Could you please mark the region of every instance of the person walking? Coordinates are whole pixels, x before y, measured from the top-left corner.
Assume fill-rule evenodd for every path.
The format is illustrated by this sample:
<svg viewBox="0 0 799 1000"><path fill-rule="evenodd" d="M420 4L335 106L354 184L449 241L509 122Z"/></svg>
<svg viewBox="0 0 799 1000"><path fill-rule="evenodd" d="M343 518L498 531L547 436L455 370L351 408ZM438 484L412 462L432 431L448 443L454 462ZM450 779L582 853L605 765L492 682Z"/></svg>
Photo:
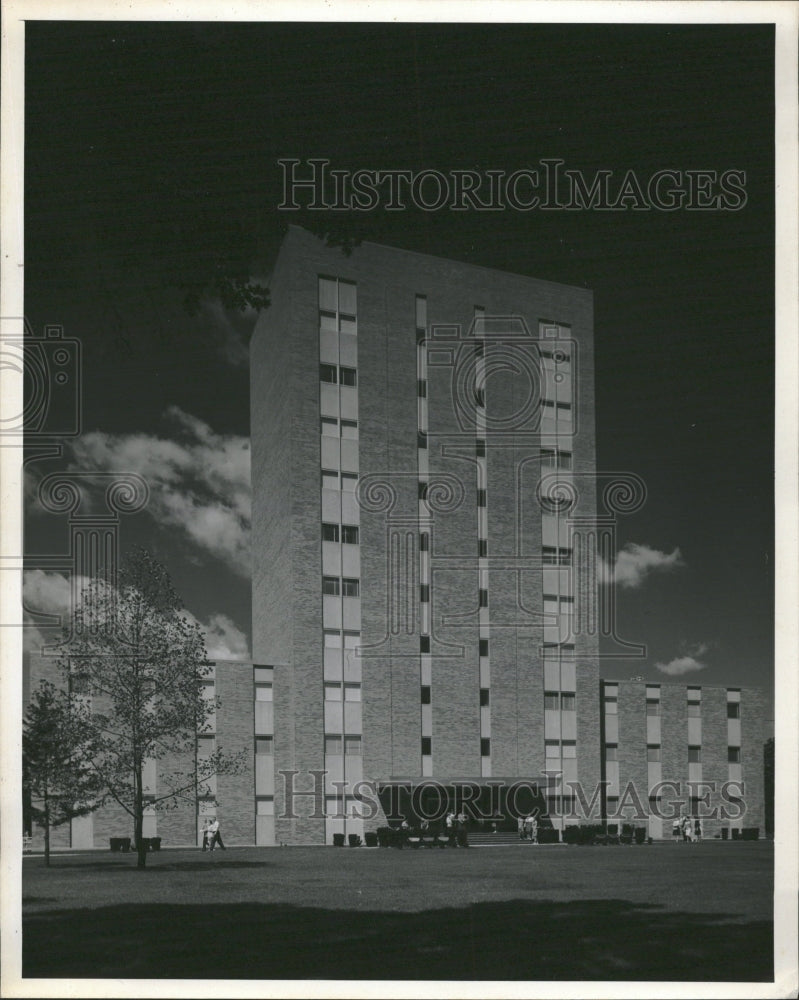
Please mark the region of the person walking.
<svg viewBox="0 0 799 1000"><path fill-rule="evenodd" d="M202 838L202 851L206 851L209 847L210 835L210 822L207 817L201 830Z"/></svg>
<svg viewBox="0 0 799 1000"><path fill-rule="evenodd" d="M535 815L531 815L530 820L530 839L533 844L538 844L538 826L537 819Z"/></svg>
<svg viewBox="0 0 799 1000"><path fill-rule="evenodd" d="M458 846L463 847L468 847L467 817L464 811L460 812L457 817L457 836Z"/></svg>
<svg viewBox="0 0 799 1000"><path fill-rule="evenodd" d="M209 829L210 837L210 851L213 852L217 844L222 850L226 850L226 849L222 840L219 821L217 817L214 817Z"/></svg>
<svg viewBox="0 0 799 1000"><path fill-rule="evenodd" d="M695 842L699 842L702 836L701 825L700 819L697 817L694 822L694 838Z"/></svg>

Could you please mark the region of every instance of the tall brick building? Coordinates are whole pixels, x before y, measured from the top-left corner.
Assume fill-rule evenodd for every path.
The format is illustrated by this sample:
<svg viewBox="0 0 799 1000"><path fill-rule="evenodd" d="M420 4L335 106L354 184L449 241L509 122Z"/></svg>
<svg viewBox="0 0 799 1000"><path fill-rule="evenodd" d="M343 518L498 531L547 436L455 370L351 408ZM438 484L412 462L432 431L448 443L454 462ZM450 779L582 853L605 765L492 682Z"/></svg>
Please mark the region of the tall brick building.
<svg viewBox="0 0 799 1000"><path fill-rule="evenodd" d="M252 767L234 778L219 778L216 793L228 843L330 843L335 833L365 834L393 817L430 814L449 806L512 825L516 815L537 807L554 827L616 814L632 820L629 782L646 813L681 795L685 809L698 808L699 795L658 786L664 781L746 779L747 818L725 823L761 827L764 708L758 692L599 680L599 635L609 624L596 587L597 559L613 559L608 511L635 503L635 482L605 482L595 469L592 293L585 290L367 243L347 257L298 228L289 229L270 281L272 305L259 319L251 345L253 647L255 664L219 662L209 691L221 699L214 736L201 741L200 751L252 749ZM207 804L147 821L171 843L193 843ZM110 825L98 815L75 822L79 843L102 845ZM671 822L649 818L650 835L671 837Z"/></svg>

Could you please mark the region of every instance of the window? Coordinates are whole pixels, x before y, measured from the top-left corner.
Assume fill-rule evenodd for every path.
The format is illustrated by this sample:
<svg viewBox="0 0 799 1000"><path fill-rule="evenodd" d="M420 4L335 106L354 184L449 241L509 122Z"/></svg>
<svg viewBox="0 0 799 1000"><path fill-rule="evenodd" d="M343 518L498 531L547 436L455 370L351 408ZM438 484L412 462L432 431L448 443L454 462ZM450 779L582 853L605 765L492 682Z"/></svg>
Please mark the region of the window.
<svg viewBox="0 0 799 1000"><path fill-rule="evenodd" d="M342 701L342 689L340 683L336 682L326 682L324 685L324 691L325 701L331 701L338 702Z"/></svg>
<svg viewBox="0 0 799 1000"><path fill-rule="evenodd" d="M362 739L360 735L344 735L344 751L345 755L361 755L362 751Z"/></svg>
<svg viewBox="0 0 799 1000"><path fill-rule="evenodd" d="M486 489L477 489L477 507L487 507L487 493Z"/></svg>
<svg viewBox="0 0 799 1000"><path fill-rule="evenodd" d="M426 500L427 494L427 482L421 481L418 484L418 500Z"/></svg>
<svg viewBox="0 0 799 1000"><path fill-rule="evenodd" d="M346 386L351 386L353 387L357 385L357 373L356 369L345 367L340 367L339 371L340 375L340 384Z"/></svg>
<svg viewBox="0 0 799 1000"><path fill-rule="evenodd" d="M422 450L427 449L427 434L423 431L419 431L417 435L417 444L418 448Z"/></svg>
<svg viewBox="0 0 799 1000"><path fill-rule="evenodd" d="M488 688L480 688L480 706L483 707L489 706L490 702L490 693Z"/></svg>
<svg viewBox="0 0 799 1000"><path fill-rule="evenodd" d="M420 638L420 653L430 653L430 636L421 635Z"/></svg>
<svg viewBox="0 0 799 1000"><path fill-rule="evenodd" d="M701 746L688 746L688 759L689 763L696 763L701 762Z"/></svg>
<svg viewBox="0 0 799 1000"><path fill-rule="evenodd" d="M488 590L481 588L479 590L479 607L488 607Z"/></svg>
<svg viewBox="0 0 799 1000"><path fill-rule="evenodd" d="M361 687L360 683L344 683L344 701L349 702L361 702Z"/></svg>
<svg viewBox="0 0 799 1000"><path fill-rule="evenodd" d="M346 525L342 525L342 539L343 543L356 545L359 544L359 530L358 526Z"/></svg>
<svg viewBox="0 0 799 1000"><path fill-rule="evenodd" d="M342 595L345 597L359 597L359 580L354 578L342 578Z"/></svg>
<svg viewBox="0 0 799 1000"><path fill-rule="evenodd" d="M489 639L479 639L479 656L489 656Z"/></svg>
<svg viewBox="0 0 799 1000"><path fill-rule="evenodd" d="M701 717L701 703L695 702L688 702L687 707L687 716L690 718L696 718Z"/></svg>
<svg viewBox="0 0 799 1000"><path fill-rule="evenodd" d="M274 751L274 737L270 735L271 736L255 736L255 751L256 755L273 755Z"/></svg>
<svg viewBox="0 0 799 1000"><path fill-rule="evenodd" d="M563 402L557 402L556 406L558 411L564 414L571 412L571 403Z"/></svg>
<svg viewBox="0 0 799 1000"><path fill-rule="evenodd" d="M487 539L478 539L478 557L483 558L487 557Z"/></svg>
<svg viewBox="0 0 799 1000"><path fill-rule="evenodd" d="M615 744L606 744L605 749L605 761L616 761L618 758L618 746Z"/></svg>
<svg viewBox="0 0 799 1000"><path fill-rule="evenodd" d="M475 344L474 354L476 357L480 357L484 356L484 341L477 341Z"/></svg>
<svg viewBox="0 0 799 1000"><path fill-rule="evenodd" d="M269 702L273 701L273 689L272 684L255 684L255 701L262 702Z"/></svg>
<svg viewBox="0 0 799 1000"><path fill-rule="evenodd" d="M349 420L341 419L341 437L344 439L357 440L359 436L358 427L358 422L355 420Z"/></svg>
<svg viewBox="0 0 799 1000"><path fill-rule="evenodd" d="M342 490L347 491L354 492L357 486L358 474L354 473L342 472L341 476L342 486Z"/></svg>
<svg viewBox="0 0 799 1000"><path fill-rule="evenodd" d="M476 439L476 457L485 457L486 453L486 443L485 439Z"/></svg>
<svg viewBox="0 0 799 1000"><path fill-rule="evenodd" d="M424 552L429 551L429 544L430 538L429 533L425 532L420 534L419 547L420 551Z"/></svg>
<svg viewBox="0 0 799 1000"><path fill-rule="evenodd" d="M254 681L257 682L271 683L274 675L273 667L268 666L254 666Z"/></svg>
<svg viewBox="0 0 799 1000"><path fill-rule="evenodd" d="M572 499L566 496L557 496L553 497L540 495L539 500L542 510L548 513L557 515L567 512L571 507L573 503Z"/></svg>
<svg viewBox="0 0 799 1000"><path fill-rule="evenodd" d="M619 801L618 796L607 796L607 813L608 817L616 817L618 809Z"/></svg>
<svg viewBox="0 0 799 1000"><path fill-rule="evenodd" d="M323 541L332 542L339 542L339 526L331 523L322 523L322 537Z"/></svg>
<svg viewBox="0 0 799 1000"><path fill-rule="evenodd" d="M564 740L562 744L562 754L563 758L574 759L576 758L576 741L570 740Z"/></svg>
<svg viewBox="0 0 799 1000"><path fill-rule="evenodd" d="M572 469L572 453L568 452L558 452L558 467L562 469Z"/></svg>
<svg viewBox="0 0 799 1000"><path fill-rule="evenodd" d="M548 759L560 759L561 754L560 751L560 743L556 740L545 740L545 757Z"/></svg>
<svg viewBox="0 0 799 1000"><path fill-rule="evenodd" d="M727 702L727 719L740 719L740 702Z"/></svg>
<svg viewBox="0 0 799 1000"><path fill-rule="evenodd" d="M647 761L652 763L661 761L661 749L660 745L647 745Z"/></svg>
<svg viewBox="0 0 799 1000"><path fill-rule="evenodd" d="M701 702L701 688L697 687L688 687L687 692L687 700L689 703L694 702Z"/></svg>
<svg viewBox="0 0 799 1000"><path fill-rule="evenodd" d="M741 763L741 747L728 747L728 763Z"/></svg>
<svg viewBox="0 0 799 1000"><path fill-rule="evenodd" d="M431 756L432 751L431 746L431 737L422 737L421 742L421 750L422 756Z"/></svg>
<svg viewBox="0 0 799 1000"><path fill-rule="evenodd" d="M341 634L338 630L324 629L324 646L327 648L341 648L342 643Z"/></svg>
<svg viewBox="0 0 799 1000"><path fill-rule="evenodd" d="M481 738L480 743L480 747L481 757L489 757L491 754L491 742L490 738Z"/></svg>
<svg viewBox="0 0 799 1000"><path fill-rule="evenodd" d="M540 454L542 466L565 469L572 469L572 454L558 449L542 448ZM553 405L550 401L546 405Z"/></svg>
<svg viewBox="0 0 799 1000"><path fill-rule="evenodd" d="M424 379L417 379L417 394L419 398L427 398L427 381Z"/></svg>
<svg viewBox="0 0 799 1000"><path fill-rule="evenodd" d="M564 711L575 711L575 695L572 693L563 693L561 696L561 709Z"/></svg>
<svg viewBox="0 0 799 1000"><path fill-rule="evenodd" d="M326 489L339 490L339 475L337 471L322 470L322 488Z"/></svg>
<svg viewBox="0 0 799 1000"><path fill-rule="evenodd" d="M336 418L326 417L321 417L321 432L323 436L334 437L339 437L338 421Z"/></svg>
<svg viewBox="0 0 799 1000"><path fill-rule="evenodd" d="M605 712L607 714L618 714L618 704L616 696L610 697L606 696L604 700Z"/></svg>
<svg viewBox="0 0 799 1000"><path fill-rule="evenodd" d="M557 710L559 707L559 696L558 692L545 692L544 699L544 705L546 710Z"/></svg>
<svg viewBox="0 0 799 1000"><path fill-rule="evenodd" d="M360 644L360 632L354 631L344 631L343 636L343 644L345 649L350 649L350 650L359 648Z"/></svg>
<svg viewBox="0 0 799 1000"><path fill-rule="evenodd" d="M646 712L647 716L660 716L660 701L653 699L647 699L646 704Z"/></svg>
<svg viewBox="0 0 799 1000"><path fill-rule="evenodd" d="M553 449L545 448L541 448L540 455L541 464L550 467L556 467L557 463L557 452Z"/></svg>
<svg viewBox="0 0 799 1000"><path fill-rule="evenodd" d="M325 754L341 755L343 751L343 739L341 735L326 735L324 739L325 749Z"/></svg>
<svg viewBox="0 0 799 1000"><path fill-rule="evenodd" d="M320 364L320 378L321 382L331 384L337 384L337 371L336 366L328 364Z"/></svg>
<svg viewBox="0 0 799 1000"><path fill-rule="evenodd" d="M543 546L542 551L542 557L544 565L553 565L557 563L557 548L549 546Z"/></svg>
<svg viewBox="0 0 799 1000"><path fill-rule="evenodd" d="M475 391L475 400L478 407L485 408L485 390L482 388L476 388Z"/></svg>
<svg viewBox="0 0 799 1000"><path fill-rule="evenodd" d="M429 603L430 599L430 588L429 584L420 584L420 601L423 603Z"/></svg>
<svg viewBox="0 0 799 1000"><path fill-rule="evenodd" d="M426 705L431 704L431 687L426 685L421 687L421 704Z"/></svg>
<svg viewBox="0 0 799 1000"><path fill-rule="evenodd" d="M340 592L340 582L338 578L332 577L323 577L322 586L323 594L330 596L339 596Z"/></svg>

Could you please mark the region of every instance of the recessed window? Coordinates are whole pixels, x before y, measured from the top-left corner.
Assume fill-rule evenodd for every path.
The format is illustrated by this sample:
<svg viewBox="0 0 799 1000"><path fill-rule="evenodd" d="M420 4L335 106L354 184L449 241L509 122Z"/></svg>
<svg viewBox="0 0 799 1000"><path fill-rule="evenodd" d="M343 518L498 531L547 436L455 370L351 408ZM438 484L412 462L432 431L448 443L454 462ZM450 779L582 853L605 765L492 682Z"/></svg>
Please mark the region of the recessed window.
<svg viewBox="0 0 799 1000"><path fill-rule="evenodd" d="M489 656L489 639L479 639L479 656Z"/></svg>
<svg viewBox="0 0 799 1000"><path fill-rule="evenodd" d="M606 744L605 749L605 761L616 761L618 758L618 746L615 744Z"/></svg>
<svg viewBox="0 0 799 1000"><path fill-rule="evenodd" d="M483 558L487 557L487 539L478 539L478 557Z"/></svg>
<svg viewBox="0 0 799 1000"><path fill-rule="evenodd" d="M487 507L487 493L486 489L481 488L477 490L477 507Z"/></svg>
<svg viewBox="0 0 799 1000"><path fill-rule="evenodd" d="M689 763L697 763L701 762L701 746L688 746L688 759Z"/></svg>
<svg viewBox="0 0 799 1000"><path fill-rule="evenodd" d="M419 398L427 398L427 381L424 379L417 379L417 394Z"/></svg>
<svg viewBox="0 0 799 1000"><path fill-rule="evenodd" d="M421 481L418 484L418 498L421 502L421 500L426 500L427 494L427 482Z"/></svg>
<svg viewBox="0 0 799 1000"><path fill-rule="evenodd" d="M475 400L478 407L483 408L485 407L485 390L482 388L475 388Z"/></svg>
<svg viewBox="0 0 799 1000"><path fill-rule="evenodd" d="M544 699L544 706L546 710L557 710L559 707L560 698L558 692L545 692Z"/></svg>
<svg viewBox="0 0 799 1000"><path fill-rule="evenodd" d="M488 607L488 593L487 589L479 588L479 607Z"/></svg>
<svg viewBox="0 0 799 1000"><path fill-rule="evenodd" d="M430 737L421 737L421 750L422 756L431 756L432 752L431 745L432 742Z"/></svg>
<svg viewBox="0 0 799 1000"><path fill-rule="evenodd" d="M343 644L345 649L350 649L350 650L359 648L360 644L360 632L346 630L343 634Z"/></svg>
<svg viewBox="0 0 799 1000"><path fill-rule="evenodd" d="M339 755L343 753L343 737L340 735L326 735L324 741L326 754Z"/></svg>
<svg viewBox="0 0 799 1000"><path fill-rule="evenodd" d="M343 543L356 545L359 544L359 530L358 526L346 525L342 525L342 539Z"/></svg>
<svg viewBox="0 0 799 1000"><path fill-rule="evenodd" d="M420 601L423 603L429 603L430 599L430 588L429 584L420 584Z"/></svg>
<svg viewBox="0 0 799 1000"><path fill-rule="evenodd" d="M322 488L326 489L339 490L339 473L336 471L322 470Z"/></svg>
<svg viewBox="0 0 799 1000"><path fill-rule="evenodd" d="M646 712L647 716L660 716L660 700L648 699L646 702Z"/></svg>
<svg viewBox="0 0 799 1000"><path fill-rule="evenodd" d="M740 719L740 702L727 702L727 719Z"/></svg>
<svg viewBox="0 0 799 1000"><path fill-rule="evenodd" d="M274 740L273 736L255 736L255 751L256 755L273 755L274 751Z"/></svg>
<svg viewBox="0 0 799 1000"><path fill-rule="evenodd" d="M340 383L341 385L353 387L357 385L357 373L356 369L341 366L339 370Z"/></svg>
<svg viewBox="0 0 799 1000"><path fill-rule="evenodd" d="M647 762L660 762L661 758L661 749L660 745L647 745Z"/></svg>
<svg viewBox="0 0 799 1000"><path fill-rule="evenodd" d="M575 695L572 693L563 693L561 696L561 709L564 711L575 711Z"/></svg>
<svg viewBox="0 0 799 1000"><path fill-rule="evenodd" d="M331 523L322 523L322 537L323 541L332 542L339 542L339 526Z"/></svg>
<svg viewBox="0 0 799 1000"><path fill-rule="evenodd" d="M341 634L338 630L326 629L324 631L324 648L341 648L342 644L342 638Z"/></svg>
<svg viewBox="0 0 799 1000"><path fill-rule="evenodd" d="M358 422L355 420L347 420L341 419L341 437L344 439L353 440L357 440L359 436L358 427Z"/></svg>
<svg viewBox="0 0 799 1000"><path fill-rule="evenodd" d="M320 364L320 378L321 382L331 384L337 384L337 370L336 366L328 364Z"/></svg>
<svg viewBox="0 0 799 1000"><path fill-rule="evenodd" d="M480 688L480 706L485 707L489 705L490 701L490 693L488 688Z"/></svg>
<svg viewBox="0 0 799 1000"><path fill-rule="evenodd" d="M423 685L421 688L421 704L426 705L431 704L431 687L427 685Z"/></svg>
<svg viewBox="0 0 799 1000"><path fill-rule="evenodd" d="M701 702L701 687L688 687L687 692L687 702Z"/></svg>
<svg viewBox="0 0 799 1000"><path fill-rule="evenodd" d="M564 740L562 743L562 755L564 759L576 759L576 741L570 740Z"/></svg>
<svg viewBox="0 0 799 1000"><path fill-rule="evenodd" d="M359 580L352 578L342 578L342 595L345 597L359 597Z"/></svg>
<svg viewBox="0 0 799 1000"><path fill-rule="evenodd" d="M485 457L486 453L486 443L485 439L476 439L476 457Z"/></svg>
<svg viewBox="0 0 799 1000"><path fill-rule="evenodd" d="M561 755L559 741L555 740L545 740L545 757L550 760L555 759L560 759Z"/></svg>
<svg viewBox="0 0 799 1000"><path fill-rule="evenodd" d="M334 577L323 577L322 586L323 594L330 596L339 596L340 592L340 582L338 578Z"/></svg>
<svg viewBox="0 0 799 1000"><path fill-rule="evenodd" d="M269 702L273 701L273 689L272 684L259 684L261 683L255 685L255 700L261 702Z"/></svg>
<svg viewBox="0 0 799 1000"><path fill-rule="evenodd" d="M701 717L701 703L695 702L687 702L687 716L690 718L697 718Z"/></svg>
<svg viewBox="0 0 799 1000"><path fill-rule="evenodd" d="M323 436L330 437L339 437L339 427L337 418L325 417L321 417L321 432Z"/></svg>
<svg viewBox="0 0 799 1000"><path fill-rule="evenodd" d="M430 653L430 636L421 635L420 638L420 653Z"/></svg>
<svg viewBox="0 0 799 1000"><path fill-rule="evenodd" d="M613 697L608 697L606 696L604 700L605 712L607 714L618 714L618 705L617 698Z"/></svg>
<svg viewBox="0 0 799 1000"><path fill-rule="evenodd" d="M480 745L481 757L489 757L491 754L491 742L490 738L481 738Z"/></svg>
<svg viewBox="0 0 799 1000"><path fill-rule="evenodd" d="M347 702L361 702L361 685L358 683L344 683L344 700Z"/></svg>
<svg viewBox="0 0 799 1000"><path fill-rule="evenodd" d="M571 403L563 402L557 402L556 406L558 411L565 413L571 411Z"/></svg>
<svg viewBox="0 0 799 1000"><path fill-rule="evenodd" d="M741 751L740 747L728 747L728 763L736 763L736 764L741 762Z"/></svg>
<svg viewBox="0 0 799 1000"><path fill-rule="evenodd" d="M361 755L362 751L362 739L360 735L344 735L344 751L345 755Z"/></svg>
<svg viewBox="0 0 799 1000"><path fill-rule="evenodd" d="M356 473L352 473L342 472L341 476L342 488L345 491L354 492L357 486L358 474Z"/></svg>
<svg viewBox="0 0 799 1000"><path fill-rule="evenodd" d="M324 689L325 701L331 701L338 702L342 701L342 688L340 683L336 682L326 682L324 685Z"/></svg>
<svg viewBox="0 0 799 1000"><path fill-rule="evenodd" d="M429 533L425 532L421 532L419 540L419 545L420 551L425 552L429 551L429 542L430 540Z"/></svg>
<svg viewBox="0 0 799 1000"><path fill-rule="evenodd" d="M427 449L427 433L423 431L419 431L417 435L417 444L418 448L422 450Z"/></svg>
<svg viewBox="0 0 799 1000"><path fill-rule="evenodd" d="M476 357L480 357L484 356L484 343L482 340L475 343L474 354Z"/></svg>

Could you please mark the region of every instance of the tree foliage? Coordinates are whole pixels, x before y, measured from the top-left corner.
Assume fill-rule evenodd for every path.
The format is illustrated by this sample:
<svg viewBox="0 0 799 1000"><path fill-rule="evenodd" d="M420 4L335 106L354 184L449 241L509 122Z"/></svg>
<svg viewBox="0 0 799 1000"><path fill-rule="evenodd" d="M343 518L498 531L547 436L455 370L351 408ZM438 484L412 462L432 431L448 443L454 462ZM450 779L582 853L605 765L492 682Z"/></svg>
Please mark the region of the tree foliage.
<svg viewBox="0 0 799 1000"><path fill-rule="evenodd" d="M88 814L103 803L102 784L86 756L89 709L83 700L58 689L50 682L42 681L32 697L23 722L23 787L30 803L31 818L44 830L46 866L50 865L50 829L70 821L74 817Z"/></svg>
<svg viewBox="0 0 799 1000"><path fill-rule="evenodd" d="M211 795L210 781L215 775L240 771L242 758L219 749L209 755L198 756L196 735L209 733L217 701L204 695L205 683L211 676L202 629L185 614L166 570L143 549L136 549L122 568L116 587L97 579L88 585L72 617L69 642L64 647L62 665L74 683L91 695L92 711L87 728L86 754L108 797L119 804L132 818L140 868L146 865L146 848L142 841L144 810L149 806L161 811ZM156 761L157 777L155 787L146 787L147 761Z"/></svg>

